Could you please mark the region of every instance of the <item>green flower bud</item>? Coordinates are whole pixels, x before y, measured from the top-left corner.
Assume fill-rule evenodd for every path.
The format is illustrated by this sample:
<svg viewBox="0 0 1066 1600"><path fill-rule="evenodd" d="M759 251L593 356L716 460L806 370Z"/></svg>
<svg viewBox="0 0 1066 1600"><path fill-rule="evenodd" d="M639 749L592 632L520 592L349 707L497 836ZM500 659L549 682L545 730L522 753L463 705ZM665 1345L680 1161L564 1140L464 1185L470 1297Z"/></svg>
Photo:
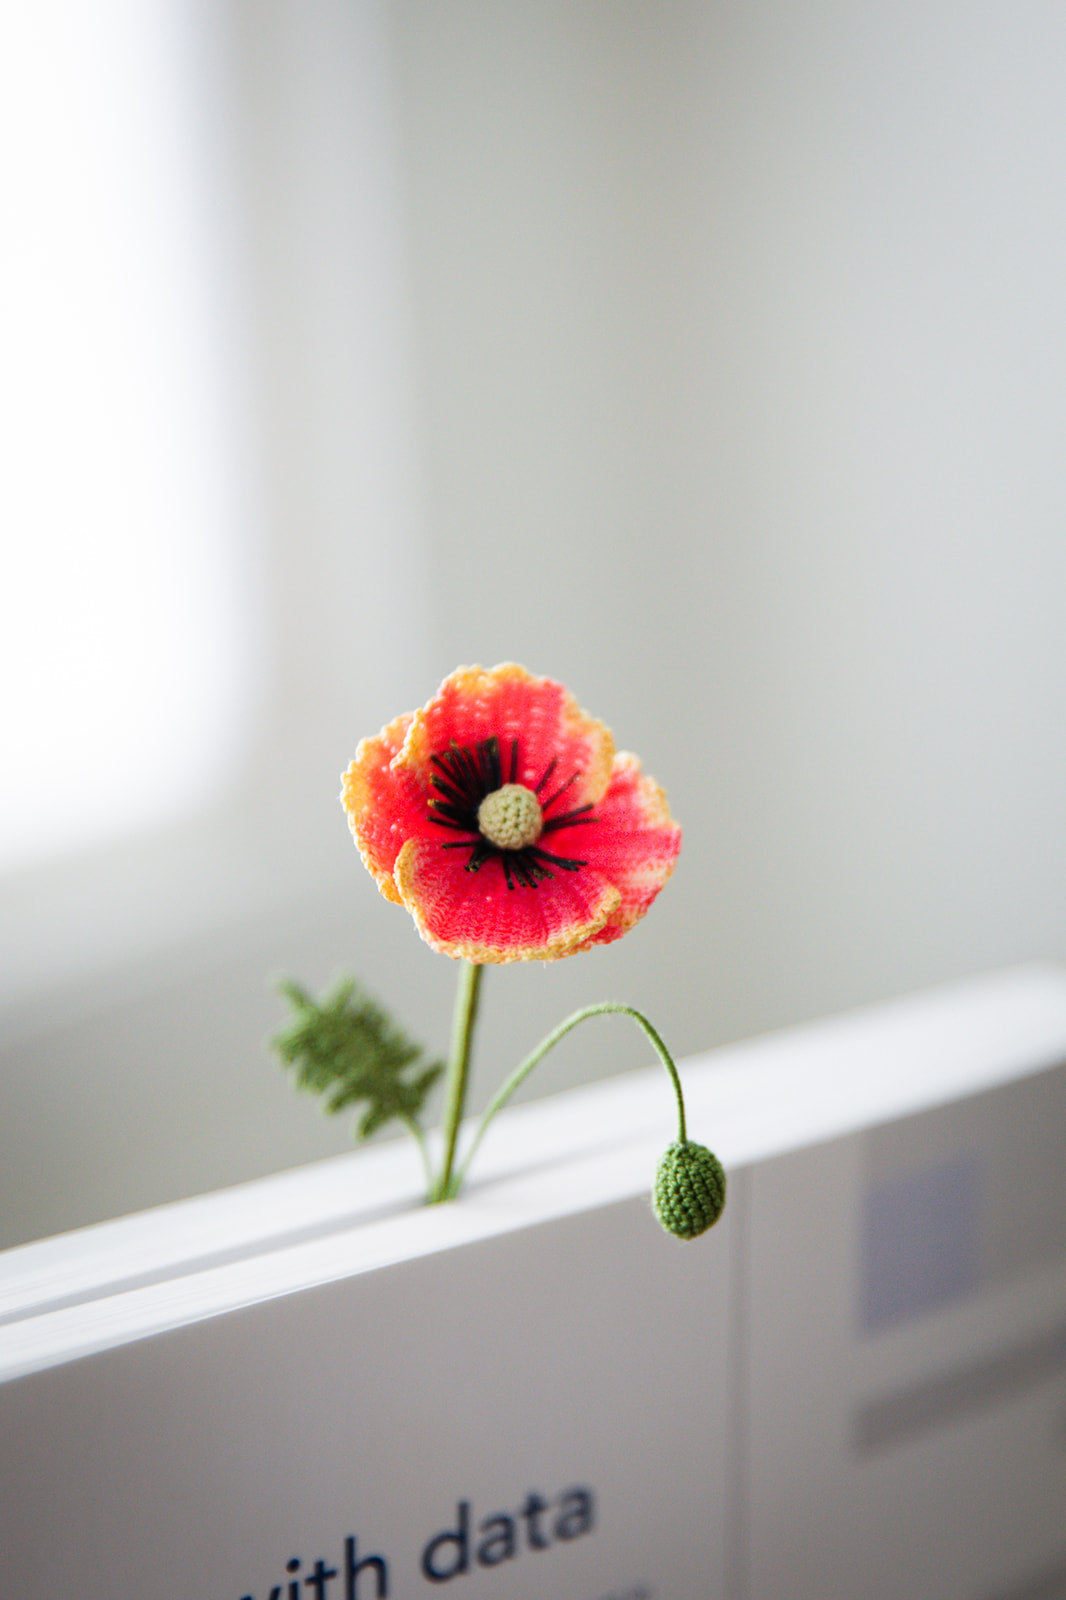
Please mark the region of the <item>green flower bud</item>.
<svg viewBox="0 0 1066 1600"><path fill-rule="evenodd" d="M710 1150L699 1144L687 1141L673 1143L665 1153L658 1167L652 1195L652 1205L658 1220L666 1231L682 1239L693 1239L709 1229L719 1218L725 1205L726 1175L720 1163Z"/></svg>

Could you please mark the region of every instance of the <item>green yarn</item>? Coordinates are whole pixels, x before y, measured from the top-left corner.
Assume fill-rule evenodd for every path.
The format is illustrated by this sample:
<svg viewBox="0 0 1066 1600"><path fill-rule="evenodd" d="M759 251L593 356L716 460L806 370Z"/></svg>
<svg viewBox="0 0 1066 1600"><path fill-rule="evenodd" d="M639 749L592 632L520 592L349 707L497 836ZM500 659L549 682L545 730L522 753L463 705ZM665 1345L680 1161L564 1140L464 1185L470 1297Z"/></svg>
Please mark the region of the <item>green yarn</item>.
<svg viewBox="0 0 1066 1600"><path fill-rule="evenodd" d="M668 1148L658 1167L652 1194L652 1205L658 1220L666 1231L682 1239L693 1239L708 1230L719 1218L725 1205L726 1177L721 1164L708 1148L683 1139Z"/></svg>
<svg viewBox="0 0 1066 1600"><path fill-rule="evenodd" d="M444 1069L441 1063L426 1064L422 1047L411 1041L381 1008L348 978L328 997L319 1002L294 981L283 981L279 986L295 1013L289 1027L270 1041L285 1065L295 1067L297 1086L326 1096L326 1109L333 1114L363 1100L368 1106L358 1126L358 1136L365 1139L392 1118L401 1119L411 1130L427 1094Z"/></svg>

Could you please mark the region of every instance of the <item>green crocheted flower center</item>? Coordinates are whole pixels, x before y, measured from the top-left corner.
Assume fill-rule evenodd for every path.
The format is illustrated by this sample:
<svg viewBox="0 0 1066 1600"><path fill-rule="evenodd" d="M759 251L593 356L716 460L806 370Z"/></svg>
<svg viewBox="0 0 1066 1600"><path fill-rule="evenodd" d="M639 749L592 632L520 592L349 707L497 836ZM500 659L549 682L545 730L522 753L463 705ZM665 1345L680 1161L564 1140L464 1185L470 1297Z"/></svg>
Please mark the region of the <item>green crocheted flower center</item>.
<svg viewBox="0 0 1066 1600"><path fill-rule="evenodd" d="M521 850L536 842L542 832L543 822L541 806L534 792L522 784L508 783L485 796L478 807L477 816L478 828L483 837L498 849Z"/></svg>

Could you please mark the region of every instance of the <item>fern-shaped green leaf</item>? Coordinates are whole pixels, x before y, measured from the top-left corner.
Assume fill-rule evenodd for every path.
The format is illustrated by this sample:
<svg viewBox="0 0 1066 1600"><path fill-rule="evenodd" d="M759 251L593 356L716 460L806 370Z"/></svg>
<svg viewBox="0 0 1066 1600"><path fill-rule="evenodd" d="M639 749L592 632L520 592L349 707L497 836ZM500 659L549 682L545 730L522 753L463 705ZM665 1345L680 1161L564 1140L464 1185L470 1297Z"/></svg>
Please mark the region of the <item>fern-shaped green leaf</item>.
<svg viewBox="0 0 1066 1600"><path fill-rule="evenodd" d="M415 1068L424 1059L424 1049L410 1040L373 1000L358 990L354 980L348 979L320 1003L292 980L279 985L294 1010L293 1023L270 1041L286 1065L294 1067L297 1086L326 1096L326 1109L333 1114L365 1100L367 1107L356 1128L363 1139L395 1117L414 1128L427 1094L444 1069L440 1061Z"/></svg>

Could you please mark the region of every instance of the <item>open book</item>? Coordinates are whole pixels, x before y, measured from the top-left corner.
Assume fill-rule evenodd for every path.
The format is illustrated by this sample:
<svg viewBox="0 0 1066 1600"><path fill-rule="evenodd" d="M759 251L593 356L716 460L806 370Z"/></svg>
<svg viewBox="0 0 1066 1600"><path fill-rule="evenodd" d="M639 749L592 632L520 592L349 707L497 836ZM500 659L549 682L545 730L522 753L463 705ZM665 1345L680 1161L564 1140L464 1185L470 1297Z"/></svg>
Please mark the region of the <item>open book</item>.
<svg viewBox="0 0 1066 1600"><path fill-rule="evenodd" d="M492 1128L468 1193L450 1206L421 1207L417 1154L391 1144L0 1255L0 1592L26 1600L134 1596L139 1600L407 1600L437 1592L473 1600L1049 1600L1066 1592L1066 973L1026 968L792 1030L682 1063L691 1136L714 1148L730 1173L726 1215L710 1234L684 1245L661 1233L646 1200L657 1160L674 1135L672 1102L659 1067L507 1111Z"/></svg>

